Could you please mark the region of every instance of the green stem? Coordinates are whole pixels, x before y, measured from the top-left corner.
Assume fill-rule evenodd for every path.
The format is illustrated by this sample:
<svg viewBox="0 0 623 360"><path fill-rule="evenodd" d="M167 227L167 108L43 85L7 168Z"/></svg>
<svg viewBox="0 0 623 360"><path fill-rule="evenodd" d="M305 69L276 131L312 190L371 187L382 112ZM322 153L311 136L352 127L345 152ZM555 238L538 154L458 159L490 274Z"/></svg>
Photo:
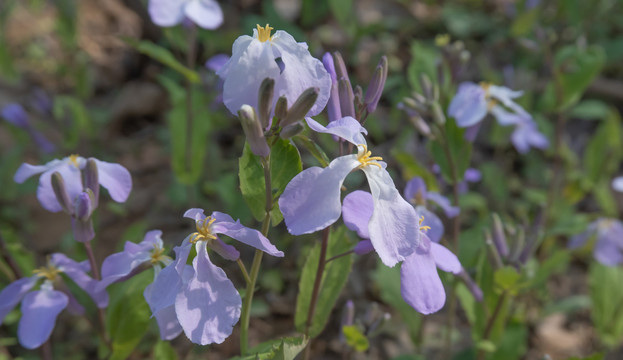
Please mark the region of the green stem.
<svg viewBox="0 0 623 360"><path fill-rule="evenodd" d="M187 78L185 82L186 96L186 137L185 148L186 170L191 173L192 161L192 141L193 131L192 127L193 123L193 115L192 92L192 82ZM193 25L189 30L188 39L189 41L186 62L189 69L194 69L196 56L197 27Z"/></svg>
<svg viewBox="0 0 623 360"><path fill-rule="evenodd" d="M91 268L94 278L98 281L102 280L101 279L99 268L96 262L93 250L89 241L84 243L85 248L86 252ZM107 334L106 329L106 318L104 309L98 307L98 317L100 328L100 335L105 344L110 348L110 341Z"/></svg>
<svg viewBox="0 0 623 360"><path fill-rule="evenodd" d="M482 340L489 340L492 331L498 317L505 301L507 296L507 292L505 290L499 297L493 312L492 316L488 320ZM483 349L478 351L477 360L483 360L487 357Z"/></svg>
<svg viewBox="0 0 623 360"><path fill-rule="evenodd" d="M262 250L256 250L252 264L247 285L245 296L242 306L241 315L241 323L240 346L241 355L246 355L248 350L248 334L250 318L250 311L256 283L260 268L263 255ZM270 155L262 159L262 164L264 169L265 189L266 198L265 215L262 225L261 231L264 236L267 236L271 221L270 212L273 206L271 177L270 170Z"/></svg>

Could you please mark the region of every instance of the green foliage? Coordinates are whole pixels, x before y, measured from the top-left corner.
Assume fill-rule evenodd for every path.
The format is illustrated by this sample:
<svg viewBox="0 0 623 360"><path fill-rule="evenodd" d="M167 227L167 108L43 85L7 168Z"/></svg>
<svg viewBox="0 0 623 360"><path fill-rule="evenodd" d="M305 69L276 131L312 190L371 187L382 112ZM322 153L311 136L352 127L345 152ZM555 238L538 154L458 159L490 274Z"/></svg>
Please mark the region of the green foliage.
<svg viewBox="0 0 623 360"><path fill-rule="evenodd" d="M623 268L619 267L609 267L593 261L589 273L589 292L592 303L591 312L591 317L599 335L599 339L607 346L613 346L619 343L623 335L623 287L620 286L623 282Z"/></svg>
<svg viewBox="0 0 623 360"><path fill-rule="evenodd" d="M316 308L309 329L309 336L313 338L319 335L326 325L337 300L348 278L353 262L353 255L349 254L334 260L326 264L320 285ZM305 332L307 319L319 262L321 248L320 244L316 244L307 257L301 273L299 284L299 293L297 299L295 318L295 325L298 331ZM352 249L352 244L346 235L345 227L341 226L333 229L329 237L326 256L327 259Z"/></svg>
<svg viewBox="0 0 623 360"><path fill-rule="evenodd" d="M297 355L307 346L309 339L305 337L287 337L280 339L267 341L254 347L247 352L253 355L234 357L229 360L294 360Z"/></svg>
<svg viewBox="0 0 623 360"><path fill-rule="evenodd" d="M465 172L469 166L471 156L472 144L465 140L464 135L465 129L459 128L453 119L447 119L445 126L445 140L449 149L449 155L452 159L448 159L448 154L444 148L444 144L438 141L431 141L429 144L429 150L433 158L440 168L442 176L450 184L454 183L454 176L455 174L458 182L462 181ZM452 173L456 170L456 174Z"/></svg>
<svg viewBox="0 0 623 360"><path fill-rule="evenodd" d="M434 175L418 162L416 158L406 152L402 151L394 151L391 156L398 161L403 168L403 177L406 179L410 179L417 176L422 178L424 180L429 191L438 191L438 186L437 181Z"/></svg>
<svg viewBox="0 0 623 360"><path fill-rule="evenodd" d="M368 350L369 346L369 342L367 337L360 330L357 326L353 325L346 325L342 327L342 331L344 335L349 346L353 347L356 351L361 352Z"/></svg>
<svg viewBox="0 0 623 360"><path fill-rule="evenodd" d="M497 286L503 290L513 293L516 291L518 283L521 277L521 276L514 267L510 266L505 266L495 271L494 276L494 280Z"/></svg>
<svg viewBox="0 0 623 360"><path fill-rule="evenodd" d="M168 341L158 341L154 347L152 359L157 360L177 360L178 358L177 354L174 349Z"/></svg>
<svg viewBox="0 0 623 360"><path fill-rule="evenodd" d="M74 149L85 132L89 135L92 126L88 111L83 103L80 99L67 95L56 96L54 100L53 110L54 118L64 121L70 120L69 125L64 133L65 135L64 144L67 149Z"/></svg>
<svg viewBox="0 0 623 360"><path fill-rule="evenodd" d="M141 41L130 38L125 38L124 41L139 52L148 56L158 61L164 65L184 76L189 81L192 83L199 83L200 79L198 73L192 69L188 68L178 61L172 53L167 49L148 41Z"/></svg>
<svg viewBox="0 0 623 360"><path fill-rule="evenodd" d="M110 301L107 311L106 327L112 343L112 352L110 359L121 360L127 358L138 344L148 328L150 320L151 312L148 305L144 299L143 292L147 284L152 281L153 275L151 271L146 271L125 282L114 284L109 287Z"/></svg>
<svg viewBox="0 0 623 360"><path fill-rule="evenodd" d="M278 139L271 148L271 170L270 168L273 199L273 207L271 211L271 217L273 225L280 223L283 218L276 203L276 201L292 178L297 174L302 171L302 163L298 149L287 140L282 139ZM246 202L256 220L260 221L264 218L266 205L264 171L259 157L253 154L248 145L245 145L242 155L239 160L239 170L240 188Z"/></svg>

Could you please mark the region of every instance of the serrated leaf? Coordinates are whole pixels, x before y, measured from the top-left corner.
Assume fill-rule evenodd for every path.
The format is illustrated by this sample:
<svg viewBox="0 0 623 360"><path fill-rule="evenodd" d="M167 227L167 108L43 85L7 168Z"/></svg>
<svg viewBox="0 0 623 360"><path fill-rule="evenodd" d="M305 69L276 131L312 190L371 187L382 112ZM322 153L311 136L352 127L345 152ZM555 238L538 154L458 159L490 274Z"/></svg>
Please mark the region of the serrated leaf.
<svg viewBox="0 0 623 360"><path fill-rule="evenodd" d="M369 346L369 342L367 337L363 334L357 326L353 325L346 325L342 327L342 331L344 335L349 346L353 347L356 351L361 352L368 350Z"/></svg>
<svg viewBox="0 0 623 360"><path fill-rule="evenodd" d="M351 254L327 263L321 280L320 289L313 318L309 331L309 336L313 338L321 333L329 319L332 310L348 278L353 262L353 255ZM300 278L295 317L295 324L298 331L305 332L309 308L320 255L320 244L316 244L308 256L303 267ZM341 226L332 230L328 240L327 253L327 259L350 250L353 246L346 236L345 228Z"/></svg>
<svg viewBox="0 0 623 360"><path fill-rule="evenodd" d="M130 38L124 38L124 41L139 52L152 58L183 75L188 80L193 83L200 83L200 78L197 72L192 69L189 69L176 59L174 55L167 49L148 41L142 41Z"/></svg>

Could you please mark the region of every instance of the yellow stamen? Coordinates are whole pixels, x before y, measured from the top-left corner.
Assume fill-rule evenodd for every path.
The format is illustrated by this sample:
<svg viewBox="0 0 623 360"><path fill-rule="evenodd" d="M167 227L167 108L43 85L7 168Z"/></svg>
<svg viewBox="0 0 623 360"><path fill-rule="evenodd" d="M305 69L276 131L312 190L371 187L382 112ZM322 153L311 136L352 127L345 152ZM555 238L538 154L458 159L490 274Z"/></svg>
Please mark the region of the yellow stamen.
<svg viewBox="0 0 623 360"><path fill-rule="evenodd" d="M69 158L72 163L75 167L79 168L78 160L79 156L78 154L73 154L69 156Z"/></svg>
<svg viewBox="0 0 623 360"><path fill-rule="evenodd" d="M421 226L421 224L422 224L424 220L424 216L421 216L419 220L419 229L423 231L426 231L431 229L431 227L429 226Z"/></svg>
<svg viewBox="0 0 623 360"><path fill-rule="evenodd" d="M380 170L382 168L381 164L380 164L375 161L383 161L382 157L376 156L372 157L371 151L368 151L367 146L363 144L359 144L358 149L357 160L362 164L358 166L358 170L370 165L378 166Z"/></svg>
<svg viewBox="0 0 623 360"><path fill-rule="evenodd" d="M166 249L158 247L155 243L154 245L154 249L151 253L151 261L150 259L151 264L156 264L170 257L163 255Z"/></svg>
<svg viewBox="0 0 623 360"><path fill-rule="evenodd" d="M260 42L264 42L268 40L272 40L271 31L274 29L268 25L267 23L265 27L262 27L258 24L257 23L258 39Z"/></svg>
<svg viewBox="0 0 623 360"><path fill-rule="evenodd" d="M199 241L203 241L214 240L217 238L211 231L210 226L214 223L215 219L210 216L202 220L196 222L196 226L197 232L191 234L190 242L194 244Z"/></svg>
<svg viewBox="0 0 623 360"><path fill-rule="evenodd" d="M485 92L485 98L487 102L487 110L490 111L493 107L497 105L498 103L495 99L491 98L490 92L490 88L491 84L486 82L480 82L481 89L482 88Z"/></svg>
<svg viewBox="0 0 623 360"><path fill-rule="evenodd" d="M58 274L62 272L62 271L50 264L46 265L48 266L41 267L33 270L33 274L35 274L40 277L44 277L50 281L54 281Z"/></svg>

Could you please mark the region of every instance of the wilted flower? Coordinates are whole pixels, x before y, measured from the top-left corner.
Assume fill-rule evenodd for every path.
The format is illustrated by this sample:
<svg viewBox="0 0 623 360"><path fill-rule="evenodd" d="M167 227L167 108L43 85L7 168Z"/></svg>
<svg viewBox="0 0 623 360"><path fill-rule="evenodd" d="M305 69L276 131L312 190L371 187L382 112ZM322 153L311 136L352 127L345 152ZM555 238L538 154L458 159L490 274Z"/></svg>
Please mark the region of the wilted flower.
<svg viewBox="0 0 623 360"><path fill-rule="evenodd" d="M278 98L282 96L286 97L289 104L293 104L306 89L317 88L319 92L318 97L306 116L312 116L321 112L327 103L331 87L331 78L320 61L311 56L306 43L299 43L287 32L280 30L271 36L271 26L262 27L258 26L253 31L253 37L246 35L241 36L233 43L232 56L229 60L216 74L224 79L223 96L224 104L232 114L237 114L242 105L247 104L257 109L260 84L267 78L275 79L273 109Z"/></svg>
<svg viewBox="0 0 623 360"><path fill-rule="evenodd" d="M416 217L414 208L402 198L389 174L385 169L386 165L380 157L374 157L368 149L363 134L368 132L352 116L331 122L326 128L309 117L307 122L311 129L318 132L336 135L357 146L357 153L336 158L326 168L314 167L306 169L294 177L286 187L279 200L279 205L289 232L294 235L306 234L323 229L335 222L340 217L341 211L340 191L343 181L350 172L361 168L367 178L372 194L374 205L374 211L369 223L370 239L376 251L387 266L393 266L398 262L403 260L415 250L419 243L419 226L411 221Z"/></svg>
<svg viewBox="0 0 623 360"><path fill-rule="evenodd" d="M432 228L428 226L417 227L418 235L412 233L412 238L420 238L419 244L413 253L406 257L401 267L401 292L404 300L416 310L424 314L429 314L440 310L445 302L445 291L436 268L456 274L461 272L462 267L457 257L445 247L431 240L423 230ZM347 195L344 200L343 209L344 222L347 227L357 232L362 239L355 250L359 255L372 250L369 229L369 222L373 214L374 203L371 193L357 190ZM420 223L416 215L410 220L414 223ZM426 223L427 219L423 217L422 224Z"/></svg>
<svg viewBox="0 0 623 360"><path fill-rule="evenodd" d="M216 29L223 23L223 13L217 1L213 0L149 0L148 9L151 18L154 23L159 26L166 27L174 26L180 23L186 18L191 20L200 27L207 29Z"/></svg>
<svg viewBox="0 0 623 360"><path fill-rule="evenodd" d="M593 251L594 258L601 263L607 266L614 266L623 263L623 223L618 219L600 218L590 223L585 231L579 234L572 236L569 241L568 248L575 249L584 245L592 236L596 234L596 242Z"/></svg>
<svg viewBox="0 0 623 360"><path fill-rule="evenodd" d="M178 335L180 325L191 342L203 345L222 342L231 334L233 327L239 320L242 303L238 292L223 270L210 261L207 251L210 248L225 258L233 261L239 259L239 252L232 246L226 244L218 238L218 234L223 234L274 256L283 257L283 252L279 251L259 231L245 227L225 213L214 212L207 218L202 209L189 209L183 216L195 220L197 232L190 234L179 247L175 247L176 260L160 271L153 283L146 288L144 295L159 323L162 339L169 339ZM191 267L185 264L194 244L197 254Z"/></svg>
<svg viewBox="0 0 623 360"><path fill-rule="evenodd" d="M64 273L91 296L98 307L102 308L107 306L109 298L107 293L96 289L97 282L86 274L90 269L89 261L76 262L62 254L56 253L51 256L47 266L34 270L35 275L17 280L9 285L0 292L0 324L9 312L21 301L21 309L22 315L18 327L18 339L21 345L30 349L39 347L49 338L54 327L57 316L66 307L71 313L82 314L84 309L64 285L60 273ZM39 290L31 291L39 282L43 280ZM61 291L53 289L59 287Z"/></svg>
<svg viewBox="0 0 623 360"><path fill-rule="evenodd" d="M51 178L53 173L57 172L61 175L70 201L75 201L84 189L81 172L85 167L88 160L77 155L72 155L61 160L56 159L44 165L32 165L25 163L22 164L14 175L14 181L18 183L22 183L29 178L34 175L42 173L39 180L39 185L37 191L37 197L42 206L47 210L54 212L62 211L63 207L59 202L53 190ZM132 182L130 174L126 168L118 164L106 162L92 158L95 162L97 167L99 182L103 187L107 189L112 199L117 202L124 202L127 198L132 187Z"/></svg>

